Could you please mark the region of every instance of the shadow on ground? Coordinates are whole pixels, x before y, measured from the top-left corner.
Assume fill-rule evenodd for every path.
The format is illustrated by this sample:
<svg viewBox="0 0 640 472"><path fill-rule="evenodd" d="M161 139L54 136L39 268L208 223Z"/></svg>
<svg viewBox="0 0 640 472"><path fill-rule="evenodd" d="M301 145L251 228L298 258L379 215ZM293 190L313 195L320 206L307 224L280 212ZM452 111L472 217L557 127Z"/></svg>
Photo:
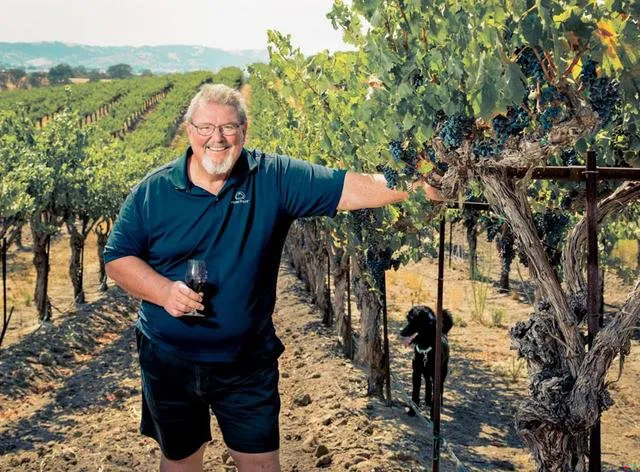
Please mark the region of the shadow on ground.
<svg viewBox="0 0 640 472"><path fill-rule="evenodd" d="M75 314L69 315L57 326L47 325L0 353L0 412L23 407L21 400L29 395L39 394L44 403L35 406L31 414L14 422L6 421L0 424L0 454L13 451L34 449L36 444L51 441L62 442L75 423L69 416L83 410L116 407L126 398L138 390L120 386L124 380L137 378L133 325L137 304L118 289L112 289L107 295L94 303L88 304Z"/></svg>

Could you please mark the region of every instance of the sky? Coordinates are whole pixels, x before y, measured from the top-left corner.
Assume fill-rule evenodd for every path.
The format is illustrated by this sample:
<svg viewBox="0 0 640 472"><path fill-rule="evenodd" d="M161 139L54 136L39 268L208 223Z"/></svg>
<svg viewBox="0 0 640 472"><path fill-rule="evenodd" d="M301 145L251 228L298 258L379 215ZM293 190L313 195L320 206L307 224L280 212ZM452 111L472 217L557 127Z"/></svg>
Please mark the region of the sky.
<svg viewBox="0 0 640 472"><path fill-rule="evenodd" d="M326 49L331 51L348 49L341 40L341 33L333 29L326 15L331 9L333 0L0 0L0 16L2 20L0 31L0 42L27 42L56 41L94 45L128 45L132 46L177 44L206 46L228 50L249 49L266 49L268 28L292 35L292 43L307 55Z"/></svg>

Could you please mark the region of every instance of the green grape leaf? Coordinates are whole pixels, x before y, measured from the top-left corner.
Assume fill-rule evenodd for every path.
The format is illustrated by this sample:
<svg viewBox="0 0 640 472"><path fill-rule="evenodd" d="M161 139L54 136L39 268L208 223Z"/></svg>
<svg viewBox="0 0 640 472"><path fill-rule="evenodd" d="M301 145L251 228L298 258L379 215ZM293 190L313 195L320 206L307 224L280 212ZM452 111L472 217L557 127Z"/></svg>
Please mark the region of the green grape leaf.
<svg viewBox="0 0 640 472"><path fill-rule="evenodd" d="M543 27L540 18L536 14L536 13L531 12L521 21L522 33L525 38L530 45L538 45L543 34Z"/></svg>

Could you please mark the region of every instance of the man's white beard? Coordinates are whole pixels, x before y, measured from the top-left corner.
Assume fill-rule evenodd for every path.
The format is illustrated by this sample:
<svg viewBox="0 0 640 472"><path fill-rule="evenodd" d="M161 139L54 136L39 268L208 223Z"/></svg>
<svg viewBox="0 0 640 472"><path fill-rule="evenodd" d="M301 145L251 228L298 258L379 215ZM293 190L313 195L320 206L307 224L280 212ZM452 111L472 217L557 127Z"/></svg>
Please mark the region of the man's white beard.
<svg viewBox="0 0 640 472"><path fill-rule="evenodd" d="M205 153L202 160L202 165L205 171L210 175L214 176L221 175L225 175L229 173L233 167L234 161L232 154L228 152L224 160L220 163L215 162L212 157L209 156Z"/></svg>

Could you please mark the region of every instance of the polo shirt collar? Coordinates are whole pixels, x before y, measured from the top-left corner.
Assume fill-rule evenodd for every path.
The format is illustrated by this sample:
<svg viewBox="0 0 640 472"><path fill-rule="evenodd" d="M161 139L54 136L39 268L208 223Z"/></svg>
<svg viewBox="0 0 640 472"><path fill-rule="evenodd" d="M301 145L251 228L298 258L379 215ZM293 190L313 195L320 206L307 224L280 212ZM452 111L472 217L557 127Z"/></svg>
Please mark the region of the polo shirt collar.
<svg viewBox="0 0 640 472"><path fill-rule="evenodd" d="M183 154L176 160L169 174L169 178L174 188L184 191L190 190L193 186L192 182L188 178L187 167L189 159L193 153L193 149L189 146ZM257 160L255 155L255 151L250 152L243 148L242 152L233 168L229 180L225 183L225 187L236 182L236 181L253 171L258 165Z"/></svg>

